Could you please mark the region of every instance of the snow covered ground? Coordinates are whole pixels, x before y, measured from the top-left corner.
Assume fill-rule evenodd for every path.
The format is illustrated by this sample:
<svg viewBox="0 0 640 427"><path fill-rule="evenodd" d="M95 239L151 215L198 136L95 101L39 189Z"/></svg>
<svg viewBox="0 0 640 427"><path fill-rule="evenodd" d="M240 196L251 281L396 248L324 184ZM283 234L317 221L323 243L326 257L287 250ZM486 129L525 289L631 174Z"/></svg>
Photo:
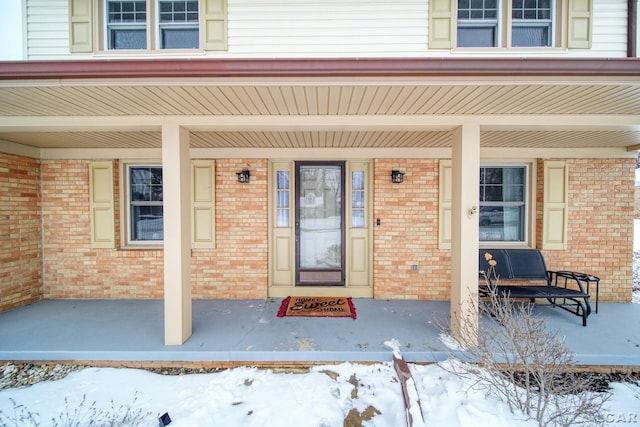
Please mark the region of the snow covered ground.
<svg viewBox="0 0 640 427"><path fill-rule="evenodd" d="M168 412L172 427L231 426L331 426L356 425L383 426L406 426L401 387L392 363L365 365L344 363L336 365L316 366L306 373L281 373L253 368L235 368L216 373L167 376L136 369L88 368L74 372L62 380L39 383L30 387L9 389L0 392L0 425L32 426L67 425L77 426L104 425L159 426L159 416ZM523 414L511 414L506 405L473 388L468 380L463 380L437 365L410 365L421 402L422 412L428 426L471 426L475 427L534 426L536 421L525 420ZM606 415L610 425L638 425L640 421L640 386L626 383L611 383L613 397L608 403ZM100 419L108 414L113 424L99 424ZM133 421L129 424L124 419L128 414Z"/></svg>

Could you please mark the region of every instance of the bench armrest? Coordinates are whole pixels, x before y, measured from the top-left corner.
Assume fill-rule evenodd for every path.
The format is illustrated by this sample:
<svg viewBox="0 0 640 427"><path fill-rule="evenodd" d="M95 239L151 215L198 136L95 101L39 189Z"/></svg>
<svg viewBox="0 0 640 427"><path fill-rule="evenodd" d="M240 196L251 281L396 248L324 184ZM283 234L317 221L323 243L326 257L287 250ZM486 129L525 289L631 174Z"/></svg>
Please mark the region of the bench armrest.
<svg viewBox="0 0 640 427"><path fill-rule="evenodd" d="M557 281L558 278L564 278L565 280L564 284L566 288L567 280L569 279L573 280L578 287L582 293L586 293L582 284L584 282L588 283L591 282L599 282L600 279L596 276L581 272L570 271L564 270L559 271L548 271L550 282L553 286L558 286Z"/></svg>

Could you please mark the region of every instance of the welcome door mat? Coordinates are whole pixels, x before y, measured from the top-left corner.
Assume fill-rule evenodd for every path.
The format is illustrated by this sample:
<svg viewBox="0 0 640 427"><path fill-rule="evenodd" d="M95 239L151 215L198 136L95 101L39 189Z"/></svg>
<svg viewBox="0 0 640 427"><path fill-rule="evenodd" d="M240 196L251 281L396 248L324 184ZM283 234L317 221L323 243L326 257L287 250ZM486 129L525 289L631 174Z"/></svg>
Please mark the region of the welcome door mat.
<svg viewBox="0 0 640 427"><path fill-rule="evenodd" d="M283 301L276 317L292 316L305 317L350 317L355 320L356 318L356 311L351 298L343 297L286 297Z"/></svg>

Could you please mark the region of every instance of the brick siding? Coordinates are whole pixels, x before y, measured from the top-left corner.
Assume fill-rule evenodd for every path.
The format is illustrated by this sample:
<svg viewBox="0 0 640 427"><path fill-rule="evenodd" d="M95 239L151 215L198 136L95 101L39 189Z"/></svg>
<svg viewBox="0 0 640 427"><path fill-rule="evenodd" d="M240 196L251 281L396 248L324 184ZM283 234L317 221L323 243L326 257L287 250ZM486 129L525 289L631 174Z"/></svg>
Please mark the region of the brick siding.
<svg viewBox="0 0 640 427"><path fill-rule="evenodd" d="M374 226L374 297L382 299L423 299L446 300L450 298L451 255L449 250L438 250L439 159L377 159L375 163L374 184L374 220L380 218L381 226ZM392 184L390 174L392 169L398 169L405 173L403 183ZM415 264L418 270L411 270Z"/></svg>
<svg viewBox="0 0 640 427"><path fill-rule="evenodd" d="M43 299L42 284L42 247L40 175L40 165L38 160L0 153L0 234L2 241L0 248L0 312L5 311Z"/></svg>
<svg viewBox="0 0 640 427"><path fill-rule="evenodd" d="M255 159L216 159L216 249L194 249L192 261L192 281L194 298L216 299L221 298L244 299L267 298L268 283L267 178L267 161ZM250 183L238 183L236 173L247 168L247 163L251 174Z"/></svg>
<svg viewBox="0 0 640 427"><path fill-rule="evenodd" d="M5 311L43 298L163 298L163 250L92 249L90 239L88 160L36 160L1 154L0 173L2 234L7 242L0 251L0 310ZM374 161L374 298L447 300L450 296L450 250L438 250L438 209L439 159L379 159ZM634 164L633 159L578 159L569 161L569 238L567 251L544 251L549 269L572 269L592 272L601 276L601 300L627 302L631 297L632 268L631 261L634 207ZM192 249L192 281L194 298L266 298L268 287L267 159L223 159L216 161L216 247L212 249ZM249 184L237 183L236 173L246 167L250 162L251 180ZM391 184L391 169L399 169L406 173L402 184ZM541 233L541 199L537 199L537 232ZM543 187L541 160L538 166L538 191ZM114 189L118 190L118 166L114 161ZM116 196L116 231L119 227L119 200Z"/></svg>
<svg viewBox="0 0 640 427"><path fill-rule="evenodd" d="M163 252L159 250L137 250L95 249L91 247L90 234L89 190L89 162L82 160L43 160L42 165L43 219L44 229L44 298L163 298ZM118 188L118 169L116 165L115 169L114 190ZM116 224L119 224L119 209L116 204Z"/></svg>
<svg viewBox="0 0 640 427"><path fill-rule="evenodd" d="M549 270L571 270L588 272L600 276L600 301L630 302L633 277L632 268L634 198L628 196L634 194L635 159L571 159L569 163L569 210L567 251L548 250L543 252ZM542 217L541 191L543 183L542 162L539 162L538 175L538 219ZM538 233L541 233L542 227L538 220ZM540 234L537 241L541 241Z"/></svg>
<svg viewBox="0 0 640 427"><path fill-rule="evenodd" d="M163 298L163 250L92 249L90 243L89 190L88 161L69 161L49 160L42 163L43 186L45 298L133 298L154 299ZM216 217L217 245L215 249L192 249L192 294L194 298L265 298L267 294L267 203L266 161L251 161L251 183L239 184L235 173L248 165L248 160L218 160L216 164ZM114 188L118 188L118 169L116 164ZM116 205L116 224L119 231L119 209Z"/></svg>

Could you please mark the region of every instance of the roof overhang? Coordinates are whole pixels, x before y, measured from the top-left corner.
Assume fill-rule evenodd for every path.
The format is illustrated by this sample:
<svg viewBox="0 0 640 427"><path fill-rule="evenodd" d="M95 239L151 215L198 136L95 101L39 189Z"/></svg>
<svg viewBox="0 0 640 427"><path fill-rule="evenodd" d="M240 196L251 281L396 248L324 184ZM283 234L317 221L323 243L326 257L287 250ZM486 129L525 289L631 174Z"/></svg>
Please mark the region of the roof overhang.
<svg viewBox="0 0 640 427"><path fill-rule="evenodd" d="M400 148L451 147L450 130L469 122L480 124L483 148L609 148L635 150L640 143L640 61L636 59L608 59L448 58L393 59L164 59L0 62L0 139L40 149L129 148L160 148L162 125L175 122L191 131L191 146L197 148L262 149L285 148Z"/></svg>

